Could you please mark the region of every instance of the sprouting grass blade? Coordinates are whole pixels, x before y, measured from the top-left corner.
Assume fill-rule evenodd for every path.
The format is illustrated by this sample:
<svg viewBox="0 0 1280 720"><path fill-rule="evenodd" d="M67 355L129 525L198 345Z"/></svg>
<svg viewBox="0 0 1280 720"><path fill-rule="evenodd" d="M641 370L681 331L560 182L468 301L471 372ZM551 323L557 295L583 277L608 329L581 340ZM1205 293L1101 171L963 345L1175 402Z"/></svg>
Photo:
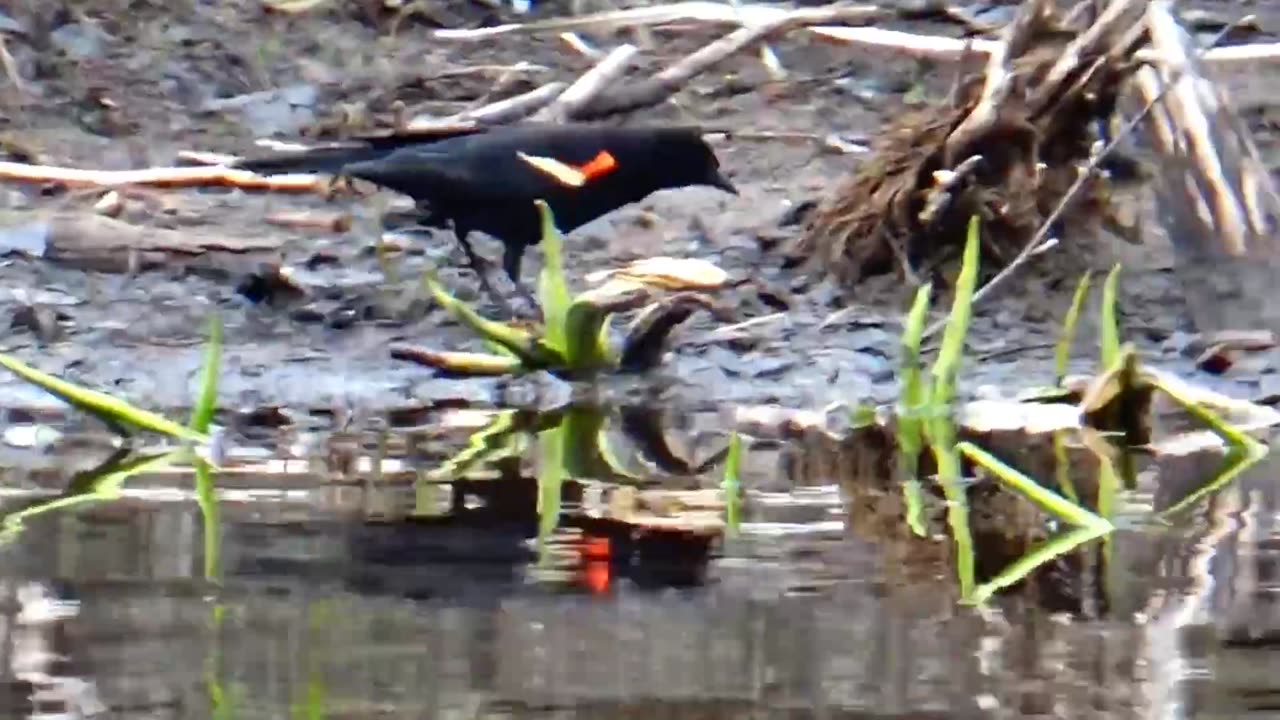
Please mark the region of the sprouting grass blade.
<svg viewBox="0 0 1280 720"><path fill-rule="evenodd" d="M6 544L14 539L24 528L25 522L34 517L54 511L85 504L111 501L117 499L124 483L135 475L164 469L172 465L185 453L181 450L171 450L166 452L141 454L108 461L98 468L76 477L73 481L76 489L69 489L69 494L7 515L0 526L0 544Z"/></svg>
<svg viewBox="0 0 1280 720"><path fill-rule="evenodd" d="M544 263L539 276L538 294L542 309L545 327L544 340L548 345L561 353L565 353L567 333L566 322L571 302L571 296L564 276L562 246L563 238L556 225L553 214L546 202L537 199L536 204L541 220Z"/></svg>
<svg viewBox="0 0 1280 720"><path fill-rule="evenodd" d="M1226 421L1211 409L1180 392L1177 388L1161 381L1158 377L1149 374L1143 379L1165 394L1187 412L1199 421L1231 448L1242 449L1257 449L1266 450L1266 445L1260 442L1241 429Z"/></svg>
<svg viewBox="0 0 1280 720"><path fill-rule="evenodd" d="M1204 497L1219 491L1233 482L1243 473L1266 457L1268 450L1259 443L1254 447L1245 448L1233 447L1227 452L1217 472L1205 483L1174 505L1155 515L1157 520L1166 521L1200 502Z"/></svg>
<svg viewBox="0 0 1280 720"><path fill-rule="evenodd" d="M222 345L222 326L219 316L215 313L209 320L209 337L202 369L199 392L189 425L191 429L201 433L208 433L216 407Z"/></svg>
<svg viewBox="0 0 1280 720"><path fill-rule="evenodd" d="M522 433L522 428L517 424L518 410L503 410L498 412L486 425L469 436L467 447L444 461L435 469L425 474L423 479L429 482L443 482L457 478L474 468L503 457L509 457L524 449L514 439Z"/></svg>
<svg viewBox="0 0 1280 720"><path fill-rule="evenodd" d="M158 414L137 407L103 392L81 387L34 368L6 354L0 354L0 364L25 380L37 386L80 410L93 414L110 424L121 424L156 432L176 438L199 443L207 442L208 438L206 434L181 425Z"/></svg>
<svg viewBox="0 0 1280 720"><path fill-rule="evenodd" d="M1063 322L1062 332L1055 349L1055 384L1061 385L1065 377L1070 355L1071 345L1074 340L1082 307L1090 287L1092 271L1086 271L1082 276L1077 286L1070 306Z"/></svg>
<svg viewBox="0 0 1280 720"><path fill-rule="evenodd" d="M922 370L923 364L920 357L920 350L928 311L930 304L931 284L926 284L918 289L906 320L902 337L902 353L900 375L902 379L902 386L900 398L900 410L907 411L920 408L926 399Z"/></svg>
<svg viewBox="0 0 1280 720"><path fill-rule="evenodd" d="M980 234L980 219L975 215L970 218L961 269L957 279L954 298L938 356L932 368L933 379L932 398L934 406L946 406L951 404L955 395L955 383L959 367L963 357L963 349L972 316L972 301L976 289L979 266Z"/></svg>
<svg viewBox="0 0 1280 720"><path fill-rule="evenodd" d="M742 440L740 435L734 431L730 436L728 450L725 459L724 473L721 485L725 497L727 534L731 536L736 534L740 526L741 484L740 474L741 470Z"/></svg>
<svg viewBox="0 0 1280 720"><path fill-rule="evenodd" d="M1109 529L1113 527L1110 522L1085 508L1070 502L1053 492L1043 487L1021 472L1005 463L983 449L967 441L961 441L955 446L960 453L998 478L1001 482L1017 491L1048 512L1065 522L1082 527L1104 527Z"/></svg>
<svg viewBox="0 0 1280 720"><path fill-rule="evenodd" d="M539 517L538 542L539 552L539 565L550 561L550 546L548 541L560 521L561 500L563 484L569 475L565 462L565 426L561 424L539 433L539 462L537 475L538 493L536 510Z"/></svg>
<svg viewBox="0 0 1280 720"><path fill-rule="evenodd" d="M197 457L194 462L197 503L202 515L204 551L204 576L207 581L215 583L220 582L220 558L221 540L220 507L216 492L216 485L214 481L214 470L209 463Z"/></svg>
<svg viewBox="0 0 1280 720"><path fill-rule="evenodd" d="M1112 528L1100 526L1085 526L1072 529L1038 544L990 580L975 588L973 592L962 598L963 603L969 605L982 605L1000 590L1021 581L1037 568L1056 557L1069 553L1082 545L1111 532Z"/></svg>
<svg viewBox="0 0 1280 720"><path fill-rule="evenodd" d="M942 488L947 505L947 520L956 552L956 569L958 582L962 596L968 595L972 590L975 580L975 559L972 534L969 518L968 495L962 475L962 467L956 441L956 426L949 415L932 415L923 421L926 441L933 451L937 472L937 481Z"/></svg>
<svg viewBox="0 0 1280 720"><path fill-rule="evenodd" d="M1121 344L1117 310L1117 286L1121 265L1117 263L1109 273L1104 283L1101 302L1100 315L1100 362L1102 367L1111 367L1119 356Z"/></svg>
<svg viewBox="0 0 1280 720"><path fill-rule="evenodd" d="M564 343L562 346L567 367L574 369L587 369L603 367L611 361L611 352L608 344L607 321L611 314L609 310L589 301L589 297L585 295L575 300L567 310L560 326Z"/></svg>
<svg viewBox="0 0 1280 720"><path fill-rule="evenodd" d="M505 324L489 320L481 316L472 308L445 290L430 270L423 275L423 282L429 292L437 302L480 336L505 348L519 358L526 368L535 369L544 365L546 360L545 353L539 350L536 339L532 334Z"/></svg>

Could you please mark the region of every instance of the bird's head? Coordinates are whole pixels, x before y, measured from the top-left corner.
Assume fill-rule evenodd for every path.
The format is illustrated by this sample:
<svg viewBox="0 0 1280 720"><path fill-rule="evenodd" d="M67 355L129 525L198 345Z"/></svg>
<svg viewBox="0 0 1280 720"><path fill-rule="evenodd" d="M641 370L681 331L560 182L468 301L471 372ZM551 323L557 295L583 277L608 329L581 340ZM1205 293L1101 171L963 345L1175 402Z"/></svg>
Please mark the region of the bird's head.
<svg viewBox="0 0 1280 720"><path fill-rule="evenodd" d="M722 172L718 158L699 130L695 128L676 127L663 129L649 136L650 140L640 151L639 156L629 159L648 168L653 181L661 188L675 188L698 185L715 187L734 195L738 195L738 190Z"/></svg>

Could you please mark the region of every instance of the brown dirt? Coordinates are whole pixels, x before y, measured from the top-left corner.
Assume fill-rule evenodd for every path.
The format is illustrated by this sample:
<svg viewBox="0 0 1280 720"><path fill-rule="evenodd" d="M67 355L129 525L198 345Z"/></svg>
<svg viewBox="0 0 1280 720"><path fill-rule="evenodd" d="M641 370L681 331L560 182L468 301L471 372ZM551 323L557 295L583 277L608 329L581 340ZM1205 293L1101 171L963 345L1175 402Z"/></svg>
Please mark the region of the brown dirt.
<svg viewBox="0 0 1280 720"><path fill-rule="evenodd" d="M332 2L295 16L268 13L259 2L149 2L118 0L56 3L19 0L3 9L25 32L4 36L22 87L0 83L2 147L51 163L94 168L127 168L171 164L178 150L245 151L264 129L245 124L267 119L284 139L321 127L333 133L386 122L394 102L441 117L559 79L572 80L592 64L555 37L511 34L476 42L433 40L430 28L474 26L516 17L474 2L436 2L392 29L394 17L373 0ZM463 331L436 308L409 302L424 263L457 264L451 237L417 240L398 263L399 282L385 281L371 249L379 231L378 216L394 196L333 200L220 191L174 190L127 199L124 219L137 224L248 239L271 237L282 245L272 258L300 269L318 291L300 306L251 306L234 289L264 258L230 253L128 276L15 257L0 264L0 287L27 289L0 293L0 317L14 316L30 301L55 308L62 320L56 337L42 341L20 323L2 345L19 357L153 406L183 405L198 367L204 318L215 308L227 323L226 406L378 407L439 399L534 403L562 400L566 391L553 382L431 381L428 371L389 359L386 345L403 339L451 349L476 349ZM743 290L726 298L743 320L773 312L781 299L789 317L732 344L695 341L717 323L703 316L690 322L661 388L697 387L697 402L744 401L823 406L834 397L891 397L903 286L891 278L868 278L843 298L830 281L788 270L770 249L794 238L799 228L778 223L792 205L815 199L859 162L859 156L833 154L806 140L739 139L717 150L742 195L731 199L708 189L665 193L570 235L567 262L572 276L650 254L699 254L772 286L770 293ZM772 43L791 77L772 82L754 52L734 57L659 107L635 113L630 122L705 122L767 132L869 136L891 118L944 101L957 69L822 42L800 30ZM1117 257L1128 262L1121 298L1131 336L1160 363L1189 371L1189 360L1171 351L1186 317L1171 279L1169 255L1157 232L1142 248L1115 246L1115 255L1090 260L1101 268ZM1074 281L1045 280L1033 267L975 318L974 357L1051 342ZM58 212L87 212L97 196L7 183L0 187L0 238ZM642 44L637 76L650 74L726 31L692 25L641 36L628 32L583 34L599 48L630 40ZM1048 350L1031 350L970 364L969 385L994 384L1008 392L1049 377ZM1269 153L1280 82L1260 73L1238 73L1231 85ZM271 226L264 219L278 210L303 207L351 210L352 229L330 234ZM315 89L292 96L302 107L201 110L208 101L297 85ZM850 302L862 309L851 321L821 330L818 321ZM441 278L464 297L473 295L471 275L446 267ZM958 26L915 20L895 27L957 37ZM1232 379L1239 395L1257 389L1259 367ZM1266 30L1280 29L1280 10L1253 8ZM9 383L0 387L17 404L38 402ZM1233 17L1230 5L1204 2L1205 10ZM537 67L507 73L519 61ZM538 16L562 12L541 4Z"/></svg>

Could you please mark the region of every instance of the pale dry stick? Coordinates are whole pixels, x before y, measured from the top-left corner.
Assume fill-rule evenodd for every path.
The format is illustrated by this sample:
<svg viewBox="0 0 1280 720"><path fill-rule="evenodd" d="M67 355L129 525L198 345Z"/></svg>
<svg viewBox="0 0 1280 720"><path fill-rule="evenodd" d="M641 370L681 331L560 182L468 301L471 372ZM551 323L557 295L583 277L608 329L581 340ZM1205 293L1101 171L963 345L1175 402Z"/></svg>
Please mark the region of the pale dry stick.
<svg viewBox="0 0 1280 720"><path fill-rule="evenodd" d="M156 167L133 170L96 170L7 162L0 162L0 180L35 183L56 182L73 187L112 187L124 185L142 185L162 187L228 186L244 189L303 193L316 191L319 187L316 176L309 174L276 175L268 178L249 171L219 166L173 167Z"/></svg>
<svg viewBox="0 0 1280 720"><path fill-rule="evenodd" d="M425 116L417 116L407 124L405 129L409 131L418 131L437 128L446 125L455 125L461 123L471 123L483 125L495 125L514 121L528 116L555 100L567 88L567 83L556 81L547 84L526 93L492 103L482 107L469 110L444 118Z"/></svg>
<svg viewBox="0 0 1280 720"><path fill-rule="evenodd" d="M608 87L616 82L626 70L638 52L638 47L630 44L623 44L610 52L600 61L560 94L552 103L543 108L534 115L534 121L559 122L575 115L588 105Z"/></svg>
<svg viewBox="0 0 1280 720"><path fill-rule="evenodd" d="M15 88L21 93L25 93L26 89L14 59L7 47L5 33L0 32L0 65L2 65L6 75Z"/></svg>
<svg viewBox="0 0 1280 720"><path fill-rule="evenodd" d="M993 289L1009 277L1032 257L1038 254L1054 224L1080 192L1092 174L1115 149L1148 116L1172 86L1167 84L1145 104L1141 111L1128 121L1103 148L1092 156L1087 164L1081 168L1075 180L1037 231L1010 263L1003 268L987 283L975 292L970 305L974 306L981 300L991 293ZM921 338L931 337L946 326L950 318L941 318L926 329ZM1217 43L1231 28L1227 27L1212 42Z"/></svg>
<svg viewBox="0 0 1280 720"><path fill-rule="evenodd" d="M602 96L598 104L583 108L574 119L591 119L657 105L673 95L694 78L731 55L775 33L818 22L826 22L843 8L822 7L790 11L764 23L742 27L703 47L650 78L636 84L613 96Z"/></svg>
<svg viewBox="0 0 1280 720"><path fill-rule="evenodd" d="M771 79L776 82L785 80L787 73L776 53L768 42L764 42L760 47L759 52L761 61ZM728 0L728 4L732 7L740 10L742 7L740 0ZM748 24L743 21L743 25Z"/></svg>
<svg viewBox="0 0 1280 720"><path fill-rule="evenodd" d="M477 29L445 29L434 31L433 37L440 39L476 41L511 32L529 33L581 29L604 30L669 24L684 21L715 22L740 26L775 21L792 12L783 8L756 4L735 7L719 2L693 1L597 13L569 18L556 18L526 23L509 24ZM825 11L827 19L819 22L866 22L884 14L879 7L868 5L836 5L807 9L813 11Z"/></svg>
<svg viewBox="0 0 1280 720"><path fill-rule="evenodd" d="M519 76L528 71L532 64L522 61L510 66L497 66L499 74L490 87L488 91L470 103L469 111L486 105L490 102L493 95L501 93L511 87ZM401 116L398 128L403 128L408 119ZM436 77L448 77L447 73ZM402 101L396 101L399 105L403 106ZM550 69L542 67L543 72Z"/></svg>
<svg viewBox="0 0 1280 720"><path fill-rule="evenodd" d="M916 58L940 61L961 61L974 52L990 54L1000 45L999 41L988 39L959 39L918 34L872 27L853 27L814 25L807 29L822 38L838 41L842 44L870 49L879 49ZM1213 48L1202 56L1201 60L1209 64L1227 65L1253 63L1280 63L1280 43L1257 43ZM1159 54L1149 49L1136 52L1133 60L1150 63L1159 61Z"/></svg>

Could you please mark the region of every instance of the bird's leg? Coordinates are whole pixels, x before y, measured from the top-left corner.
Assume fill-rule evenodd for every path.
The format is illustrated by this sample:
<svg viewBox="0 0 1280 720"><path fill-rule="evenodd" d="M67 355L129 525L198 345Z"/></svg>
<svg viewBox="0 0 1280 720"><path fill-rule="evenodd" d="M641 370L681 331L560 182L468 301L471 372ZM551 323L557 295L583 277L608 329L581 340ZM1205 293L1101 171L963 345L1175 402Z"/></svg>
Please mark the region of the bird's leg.
<svg viewBox="0 0 1280 720"><path fill-rule="evenodd" d="M476 253L472 245L467 239L467 233L463 231L456 231L456 236L467 257L471 269L476 273L482 290L501 307L504 312L509 315L515 315L514 310L506 298L497 293L489 281L486 270L490 264Z"/></svg>
<svg viewBox="0 0 1280 720"><path fill-rule="evenodd" d="M519 280L520 271L525 248L521 245L504 243L502 265L505 272L511 281L517 293L533 307L536 312L541 313L542 308L527 288Z"/></svg>

